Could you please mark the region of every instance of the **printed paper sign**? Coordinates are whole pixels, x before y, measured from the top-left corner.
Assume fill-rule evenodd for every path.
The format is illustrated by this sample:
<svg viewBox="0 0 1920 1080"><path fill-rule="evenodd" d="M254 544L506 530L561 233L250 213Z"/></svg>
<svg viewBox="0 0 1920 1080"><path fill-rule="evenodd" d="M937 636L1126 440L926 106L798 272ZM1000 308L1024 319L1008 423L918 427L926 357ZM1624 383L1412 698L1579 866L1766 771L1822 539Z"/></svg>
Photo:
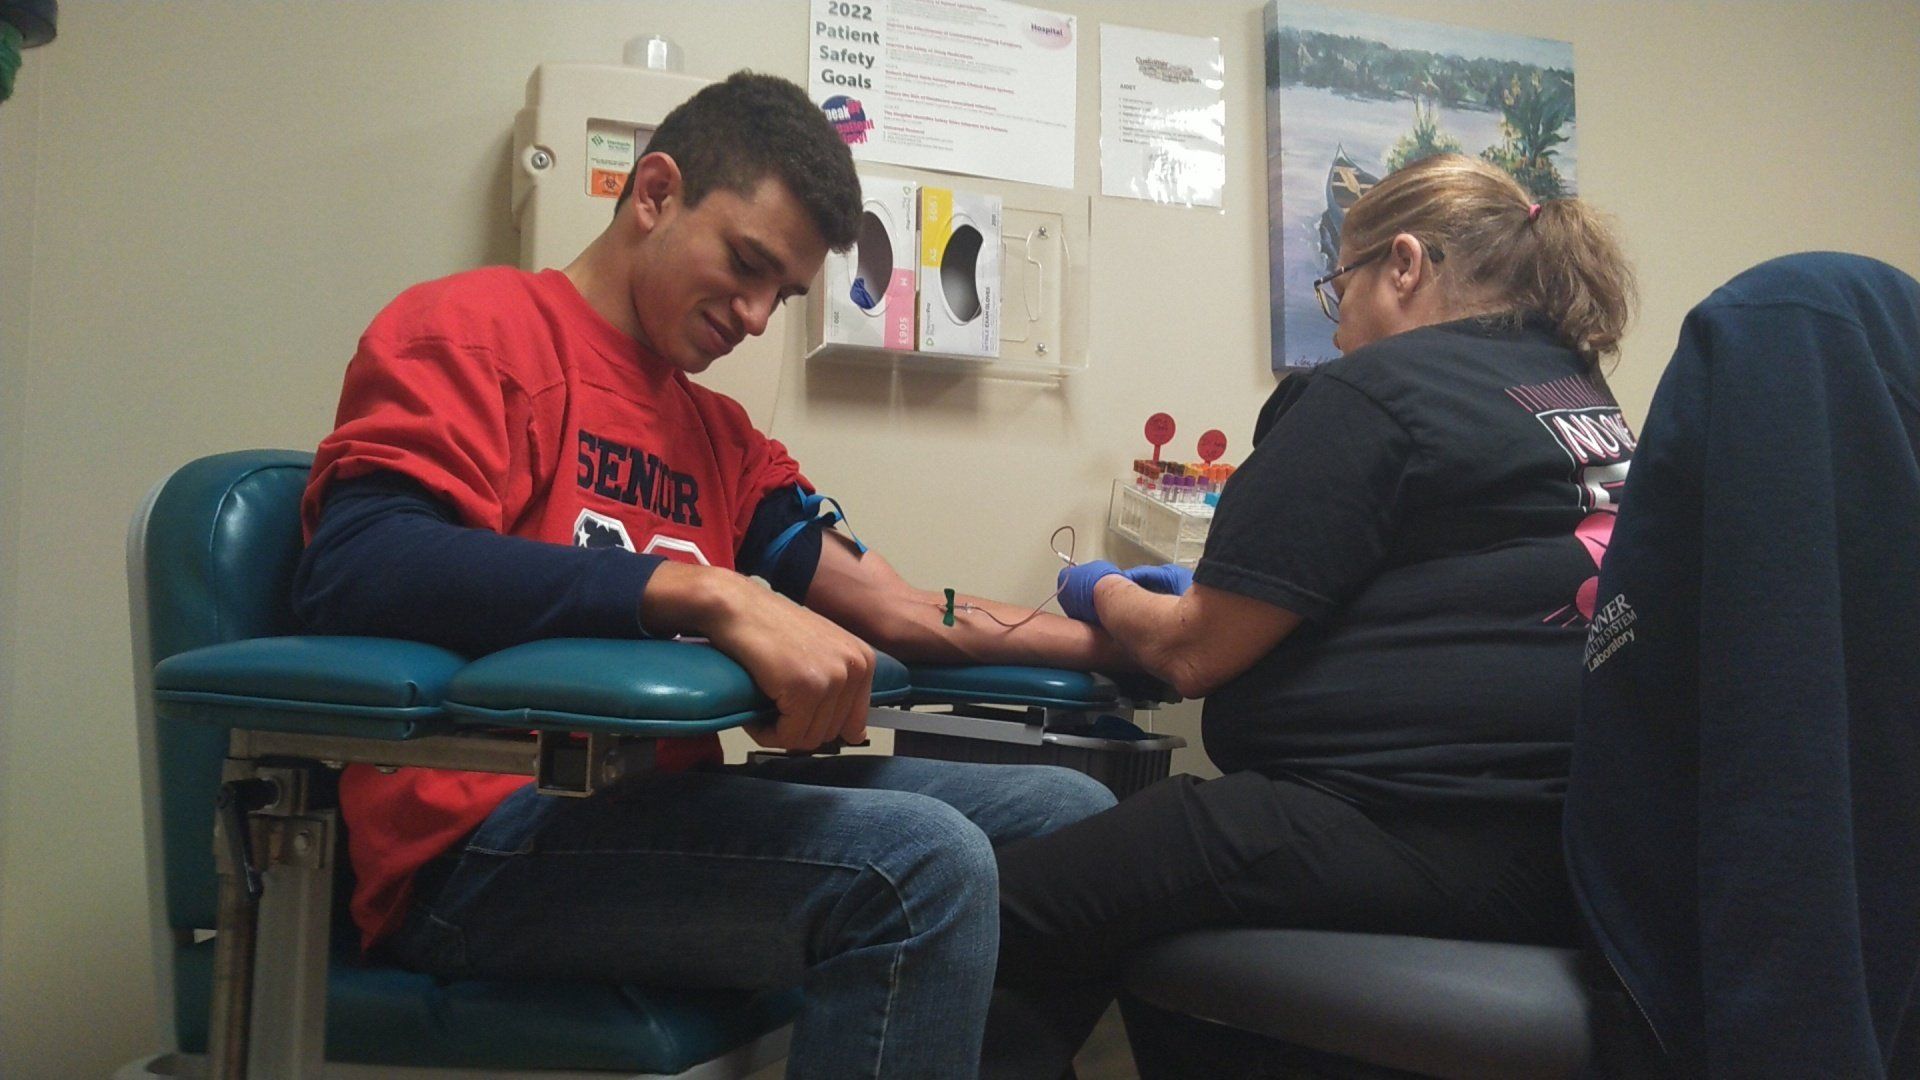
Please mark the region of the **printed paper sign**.
<svg viewBox="0 0 1920 1080"><path fill-rule="evenodd" d="M1110 25L1101 27L1102 193L1191 206L1219 207L1225 178L1225 108L1223 98L1223 65L1219 40Z"/></svg>
<svg viewBox="0 0 1920 1080"><path fill-rule="evenodd" d="M810 93L840 131L857 159L1064 187L1073 187L1078 23L1074 17L996 0L881 0L871 3L812 0L809 38Z"/></svg>

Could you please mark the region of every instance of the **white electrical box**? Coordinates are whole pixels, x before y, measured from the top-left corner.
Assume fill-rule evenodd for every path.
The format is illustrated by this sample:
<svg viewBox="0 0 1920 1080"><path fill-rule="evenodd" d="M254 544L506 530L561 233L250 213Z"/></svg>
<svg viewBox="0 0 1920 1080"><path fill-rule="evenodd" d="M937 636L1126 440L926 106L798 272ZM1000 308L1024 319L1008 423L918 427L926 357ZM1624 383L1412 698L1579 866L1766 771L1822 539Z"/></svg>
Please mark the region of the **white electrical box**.
<svg viewBox="0 0 1920 1080"><path fill-rule="evenodd" d="M632 164L645 152L653 131L671 110L708 84L710 80L635 64L546 63L537 67L527 82L525 106L515 115L511 191L511 215L520 235L520 265L526 269L564 268L608 225ZM735 399L763 429L771 423L786 332L785 317L777 310L764 336L748 339L696 380Z"/></svg>
<svg viewBox="0 0 1920 1080"><path fill-rule="evenodd" d="M527 82L526 103L514 120L513 217L521 235L521 265L528 269L566 266L608 223L625 178L666 113L706 85L709 80L622 64L549 63L538 66Z"/></svg>

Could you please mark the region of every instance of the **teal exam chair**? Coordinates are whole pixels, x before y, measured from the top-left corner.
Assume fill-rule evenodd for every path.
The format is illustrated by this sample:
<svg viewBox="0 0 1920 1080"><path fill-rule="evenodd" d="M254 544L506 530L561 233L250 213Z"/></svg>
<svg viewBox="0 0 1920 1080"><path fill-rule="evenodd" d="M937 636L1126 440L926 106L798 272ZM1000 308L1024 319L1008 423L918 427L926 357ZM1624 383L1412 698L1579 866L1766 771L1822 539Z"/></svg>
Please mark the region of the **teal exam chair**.
<svg viewBox="0 0 1920 1080"><path fill-rule="evenodd" d="M735 1077L782 1059L799 991L724 992L563 981L443 981L363 959L333 900L345 869L332 778L347 763L523 773L555 795L582 795L650 765L653 741L771 720L771 706L737 665L706 645L685 642L567 639L533 642L473 660L417 641L302 635L290 609L290 582L301 547L298 509L311 456L287 451L239 451L190 462L158 486L131 523L128 548L133 647L154 945L166 1051L123 1068L117 1078L495 1077L525 1071L547 1080L617 1076ZM1109 748L1131 788L1181 740L1150 737L1125 746L1073 734L1123 705L1112 682L1082 673L1026 668L921 668L917 694L907 669L883 655L874 683L873 722L941 743L927 755L1039 761ZM986 754L953 751L969 722Z"/></svg>

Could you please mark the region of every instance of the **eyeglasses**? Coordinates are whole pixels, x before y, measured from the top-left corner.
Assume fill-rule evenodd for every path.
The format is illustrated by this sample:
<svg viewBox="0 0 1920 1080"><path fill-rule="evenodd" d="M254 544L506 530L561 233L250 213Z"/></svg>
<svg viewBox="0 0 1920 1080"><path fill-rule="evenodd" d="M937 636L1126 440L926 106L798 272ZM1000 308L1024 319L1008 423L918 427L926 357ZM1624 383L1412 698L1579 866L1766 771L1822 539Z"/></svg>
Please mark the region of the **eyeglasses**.
<svg viewBox="0 0 1920 1080"><path fill-rule="evenodd" d="M1385 253L1384 249L1349 264L1338 266L1329 274L1312 282L1321 311L1328 319L1337 323L1339 319L1340 295L1332 289L1331 282L1377 259Z"/></svg>
<svg viewBox="0 0 1920 1080"><path fill-rule="evenodd" d="M1331 283L1342 276L1371 263L1390 251L1390 246L1349 264L1338 266L1329 274L1312 282L1322 312L1330 320L1338 323L1341 298L1331 287ZM1425 248L1428 257L1433 264L1441 263L1445 256L1437 244L1427 244Z"/></svg>

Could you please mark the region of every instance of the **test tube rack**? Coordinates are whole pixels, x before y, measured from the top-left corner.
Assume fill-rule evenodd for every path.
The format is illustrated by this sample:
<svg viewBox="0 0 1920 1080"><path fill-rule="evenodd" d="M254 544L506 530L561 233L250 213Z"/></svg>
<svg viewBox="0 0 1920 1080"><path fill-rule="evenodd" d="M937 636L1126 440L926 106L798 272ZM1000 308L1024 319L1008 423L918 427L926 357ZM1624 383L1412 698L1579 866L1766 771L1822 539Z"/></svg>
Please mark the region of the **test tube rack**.
<svg viewBox="0 0 1920 1080"><path fill-rule="evenodd" d="M1215 507L1204 502L1184 503L1168 502L1140 488L1130 478L1113 481L1108 518L1108 530L1166 561L1193 567L1202 555Z"/></svg>

